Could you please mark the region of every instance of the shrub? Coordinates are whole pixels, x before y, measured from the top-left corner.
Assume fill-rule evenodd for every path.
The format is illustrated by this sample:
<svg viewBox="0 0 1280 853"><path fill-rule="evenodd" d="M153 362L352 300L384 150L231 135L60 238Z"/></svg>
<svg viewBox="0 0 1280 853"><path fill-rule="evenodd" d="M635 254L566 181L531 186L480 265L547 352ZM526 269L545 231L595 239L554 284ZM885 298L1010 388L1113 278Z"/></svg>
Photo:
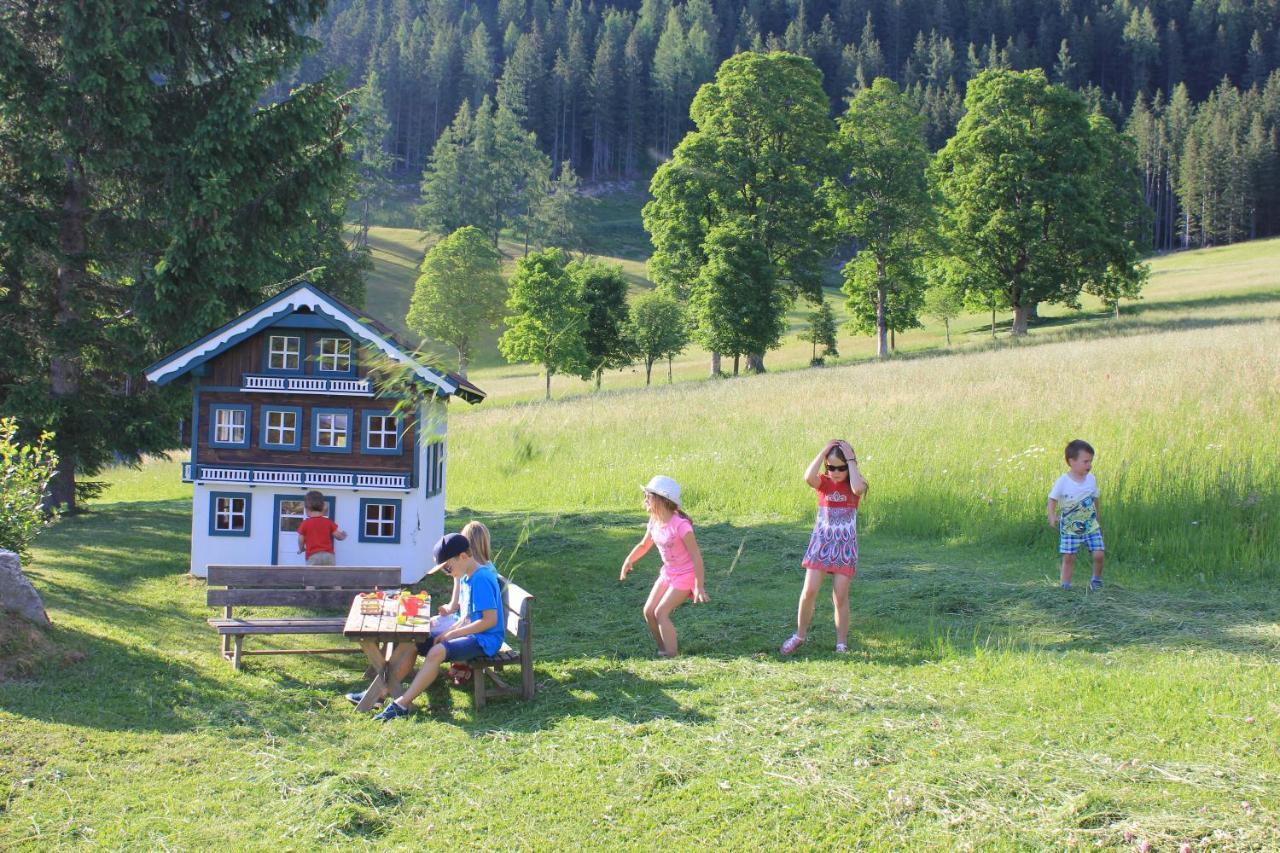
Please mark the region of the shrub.
<svg viewBox="0 0 1280 853"><path fill-rule="evenodd" d="M43 506L47 486L55 472L58 462L57 455L51 448L52 434L45 431L33 445L22 445L17 441L18 426L14 418L0 418L0 548L12 550L25 560L28 556L30 542L55 518L55 513L46 511Z"/></svg>

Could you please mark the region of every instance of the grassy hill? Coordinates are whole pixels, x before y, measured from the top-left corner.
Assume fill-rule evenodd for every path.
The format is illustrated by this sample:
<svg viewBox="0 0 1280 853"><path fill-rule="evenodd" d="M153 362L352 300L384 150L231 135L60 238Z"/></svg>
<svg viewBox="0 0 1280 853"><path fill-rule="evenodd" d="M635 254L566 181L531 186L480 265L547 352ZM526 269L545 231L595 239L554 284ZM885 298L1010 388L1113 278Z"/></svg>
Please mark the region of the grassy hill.
<svg viewBox="0 0 1280 853"><path fill-rule="evenodd" d="M496 702L477 714L465 690L453 692L447 712L379 726L356 716L339 694L360 682L360 656L255 658L236 674L217 655L201 583L187 577L191 490L179 482L176 459L107 473L112 486L86 515L62 520L39 540L30 571L56 625L50 638L83 659L0 685L0 848L180 848L240 846L284 849L501 845L521 849L1041 849L1267 850L1280 848L1280 601L1274 591L1280 572L1280 285L1275 241L1160 258L1150 293L1117 324L1101 318L1037 329L1026 344L956 347L888 361L642 390L617 389L548 404L520 404L516 377L500 399L450 411L449 525L480 517L492 527L500 568L535 593L536 701ZM852 589L852 654L835 656L829 604L821 599L810 640L793 659L775 653L792 628L813 499L799 475L818 445L837 434L853 440L871 485L859 522L862 563ZM622 584L618 565L644 530L637 485L659 471L682 481L706 563L710 603L676 611L682 657L657 661L639 611L658 566L651 556ZM1056 588L1055 538L1042 516L1063 443L1080 435L1096 444L1108 584L1101 593Z"/></svg>
<svg viewBox="0 0 1280 853"><path fill-rule="evenodd" d="M1153 258L1151 279L1140 301L1124 304L1119 325L1095 298L1085 297L1079 310L1044 305L1041 322L1031 328L1031 340L1088 334L1110 334L1211 321L1271 300L1280 290L1280 238ZM407 335L403 325L421 259L433 238L413 229L371 227L370 240L375 268L368 281L367 310ZM644 194L632 191L605 195L598 203L587 240L592 254L623 266L635 293L651 287L643 264L649 247L638 215ZM469 377L491 395L485 405L540 399L544 388L540 370L532 364L507 365L496 349L497 332L481 342ZM797 339L812 308L803 303L791 312L783 345L765 357L770 372L808 368L812 346ZM852 364L875 359L875 338L852 335L845 327L844 295L834 286L826 292L840 322L839 358L827 360L829 364ZM968 314L951 321L952 349L982 348L992 344L991 314ZM897 335L897 355L913 355L947 348L944 325L926 316L923 327ZM675 381L703 380L709 372L709 354L693 346L671 365ZM604 386L610 389L642 387L645 380L642 366L605 375ZM556 398L591 393L593 385L573 377L553 377L552 392ZM523 243L505 239L500 243L508 271L523 254ZM996 342L1007 341L1010 319L1005 314L997 315ZM447 363L457 358L449 349L436 347ZM655 364L654 381L665 381L665 371Z"/></svg>

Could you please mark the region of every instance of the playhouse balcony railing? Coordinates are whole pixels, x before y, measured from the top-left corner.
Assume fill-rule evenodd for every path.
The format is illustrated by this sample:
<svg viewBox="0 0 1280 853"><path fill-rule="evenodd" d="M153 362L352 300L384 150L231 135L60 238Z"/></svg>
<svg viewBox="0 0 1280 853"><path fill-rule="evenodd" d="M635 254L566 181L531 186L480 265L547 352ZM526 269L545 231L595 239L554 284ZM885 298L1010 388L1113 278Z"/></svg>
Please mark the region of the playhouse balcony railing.
<svg viewBox="0 0 1280 853"><path fill-rule="evenodd" d="M193 465L188 462L182 464L182 478L184 482L202 482L253 485L281 485L303 487L396 489L407 490L412 488L410 475L401 473L367 473L348 471L320 470L275 470L255 468L251 466L203 465Z"/></svg>
<svg viewBox="0 0 1280 853"><path fill-rule="evenodd" d="M372 384L368 378L360 379L348 379L244 374L241 389L245 391L258 391L288 393L308 393L332 395L354 395L371 396L373 392Z"/></svg>

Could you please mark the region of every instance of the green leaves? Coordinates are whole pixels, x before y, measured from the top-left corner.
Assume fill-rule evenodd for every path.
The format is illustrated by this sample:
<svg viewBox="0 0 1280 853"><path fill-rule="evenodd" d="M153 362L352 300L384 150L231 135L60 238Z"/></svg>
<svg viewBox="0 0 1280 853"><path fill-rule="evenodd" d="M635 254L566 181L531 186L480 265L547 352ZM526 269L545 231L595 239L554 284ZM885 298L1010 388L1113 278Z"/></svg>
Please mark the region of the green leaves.
<svg viewBox="0 0 1280 853"><path fill-rule="evenodd" d="M483 329L495 329L501 319L506 300L506 284L502 278L499 255L483 232L472 226L465 226L434 245L425 255L406 319L409 329L419 335L447 342L457 350L459 371L465 376L475 338Z"/></svg>
<svg viewBox="0 0 1280 853"><path fill-rule="evenodd" d="M586 315L578 293L566 271L569 257L562 251L554 248L532 253L518 261L511 281L507 306L510 313L505 320L506 330L498 342L500 352L510 362L524 361L542 365L546 373L546 397L550 399L550 378L556 373L572 373L587 376L587 353L583 337Z"/></svg>

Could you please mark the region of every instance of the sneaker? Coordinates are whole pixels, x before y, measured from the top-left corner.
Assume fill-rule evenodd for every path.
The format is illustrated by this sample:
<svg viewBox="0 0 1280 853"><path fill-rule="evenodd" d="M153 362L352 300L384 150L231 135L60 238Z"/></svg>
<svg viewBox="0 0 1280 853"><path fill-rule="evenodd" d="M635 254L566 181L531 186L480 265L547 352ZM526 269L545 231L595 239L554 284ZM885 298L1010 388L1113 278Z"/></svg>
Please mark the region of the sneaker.
<svg viewBox="0 0 1280 853"><path fill-rule="evenodd" d="M346 700L353 704L358 706L363 700L366 693L366 691L361 691L355 692L346 693L345 696Z"/></svg>
<svg viewBox="0 0 1280 853"><path fill-rule="evenodd" d="M780 648L780 654L785 656L793 654L806 640L794 634L784 642Z"/></svg>
<svg viewBox="0 0 1280 853"><path fill-rule="evenodd" d="M838 654L845 654L849 652L847 645L844 643L837 643L835 647L835 652Z"/></svg>
<svg viewBox="0 0 1280 853"><path fill-rule="evenodd" d="M1070 581L1065 581L1060 584L1062 589L1071 589L1072 585Z"/></svg>
<svg viewBox="0 0 1280 853"><path fill-rule="evenodd" d="M1103 580L1099 577L1094 577L1090 580L1089 587L1091 591L1100 591L1103 587Z"/></svg>
<svg viewBox="0 0 1280 853"><path fill-rule="evenodd" d="M393 700L389 702L383 710L372 718L380 722L384 722L411 715L411 711L401 706L398 702Z"/></svg>

